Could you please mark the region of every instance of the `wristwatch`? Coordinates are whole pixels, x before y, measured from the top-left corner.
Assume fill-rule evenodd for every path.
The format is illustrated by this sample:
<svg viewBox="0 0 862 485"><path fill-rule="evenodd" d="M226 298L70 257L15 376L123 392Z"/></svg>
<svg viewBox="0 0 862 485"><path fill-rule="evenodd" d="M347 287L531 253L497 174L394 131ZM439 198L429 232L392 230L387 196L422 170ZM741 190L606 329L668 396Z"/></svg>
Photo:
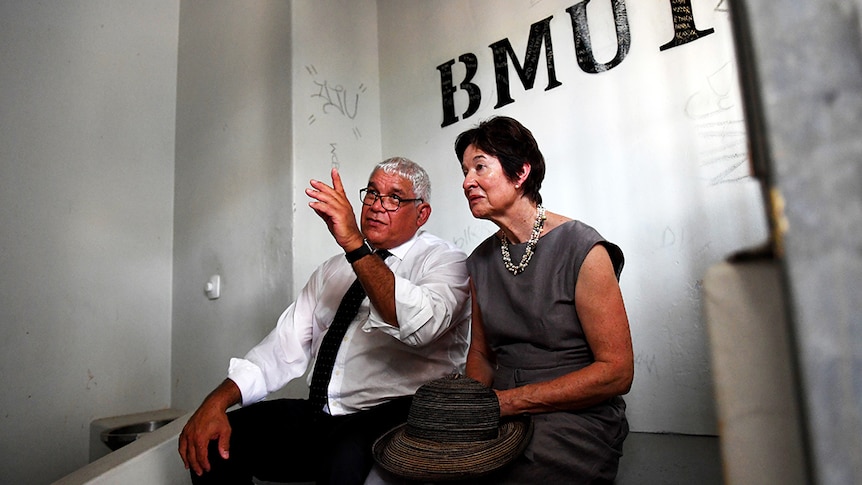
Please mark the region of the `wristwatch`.
<svg viewBox="0 0 862 485"><path fill-rule="evenodd" d="M363 239L363 245L356 249L345 253L345 256L348 262L351 264L368 255L373 254L373 250L367 241Z"/></svg>

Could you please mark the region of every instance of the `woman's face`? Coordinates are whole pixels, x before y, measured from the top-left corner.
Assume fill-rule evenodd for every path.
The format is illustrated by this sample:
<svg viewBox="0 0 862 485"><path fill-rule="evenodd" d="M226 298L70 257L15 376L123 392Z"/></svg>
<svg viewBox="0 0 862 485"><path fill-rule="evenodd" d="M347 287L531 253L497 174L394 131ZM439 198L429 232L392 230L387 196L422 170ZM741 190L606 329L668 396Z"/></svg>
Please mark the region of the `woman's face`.
<svg viewBox="0 0 862 485"><path fill-rule="evenodd" d="M464 180L462 186L471 211L474 217L484 219L493 219L495 215L504 213L507 208L521 195L513 182L508 179L498 158L488 154L472 145L465 150L462 160L462 171L464 175Z"/></svg>

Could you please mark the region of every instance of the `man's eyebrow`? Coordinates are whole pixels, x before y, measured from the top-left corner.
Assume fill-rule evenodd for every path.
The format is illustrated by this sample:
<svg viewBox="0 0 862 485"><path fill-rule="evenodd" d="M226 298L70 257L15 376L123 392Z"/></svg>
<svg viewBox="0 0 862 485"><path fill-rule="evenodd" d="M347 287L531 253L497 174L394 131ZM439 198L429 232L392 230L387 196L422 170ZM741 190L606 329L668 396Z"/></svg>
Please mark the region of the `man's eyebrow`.
<svg viewBox="0 0 862 485"><path fill-rule="evenodd" d="M405 198L406 196L406 192L402 189L398 187L394 188L392 192L388 194L382 194L385 195L397 195L400 197ZM379 189L371 182L369 182L367 186L368 189L374 190L378 192L379 193L381 193Z"/></svg>

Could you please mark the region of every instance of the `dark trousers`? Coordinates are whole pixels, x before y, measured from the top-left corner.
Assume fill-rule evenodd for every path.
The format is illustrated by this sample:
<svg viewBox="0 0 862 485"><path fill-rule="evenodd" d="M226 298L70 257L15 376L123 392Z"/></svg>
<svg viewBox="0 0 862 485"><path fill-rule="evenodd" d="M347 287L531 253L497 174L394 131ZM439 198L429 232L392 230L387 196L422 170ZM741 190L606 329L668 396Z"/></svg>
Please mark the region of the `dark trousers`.
<svg viewBox="0 0 862 485"><path fill-rule="evenodd" d="M232 429L229 460L222 460L217 449L217 441L211 441L209 449L210 471L199 477L191 473L193 484L251 484L253 477L266 481L281 482L314 481L318 484L346 485L363 484L373 464L371 449L373 442L385 432L406 421L412 397L402 397L367 410L345 416L332 416L311 410L307 400L285 399L259 402L227 413Z"/></svg>

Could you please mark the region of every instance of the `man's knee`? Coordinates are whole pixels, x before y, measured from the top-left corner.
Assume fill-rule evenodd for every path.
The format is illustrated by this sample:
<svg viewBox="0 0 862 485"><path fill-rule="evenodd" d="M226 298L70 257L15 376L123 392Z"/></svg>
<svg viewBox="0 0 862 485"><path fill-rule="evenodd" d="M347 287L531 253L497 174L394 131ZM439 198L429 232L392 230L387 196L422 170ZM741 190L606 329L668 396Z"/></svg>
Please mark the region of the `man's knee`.
<svg viewBox="0 0 862 485"><path fill-rule="evenodd" d="M337 441L333 445L328 458L324 461L321 474L328 477L326 483L335 484L363 484L373 465L373 459L370 448L363 437L353 435Z"/></svg>
<svg viewBox="0 0 862 485"><path fill-rule="evenodd" d="M193 485L199 485L236 484L252 484L252 476L249 470L241 462L238 458L233 458L225 459L220 455L217 439L210 442L208 449L208 457L210 465L210 470L204 472L200 477L192 470L190 472Z"/></svg>

